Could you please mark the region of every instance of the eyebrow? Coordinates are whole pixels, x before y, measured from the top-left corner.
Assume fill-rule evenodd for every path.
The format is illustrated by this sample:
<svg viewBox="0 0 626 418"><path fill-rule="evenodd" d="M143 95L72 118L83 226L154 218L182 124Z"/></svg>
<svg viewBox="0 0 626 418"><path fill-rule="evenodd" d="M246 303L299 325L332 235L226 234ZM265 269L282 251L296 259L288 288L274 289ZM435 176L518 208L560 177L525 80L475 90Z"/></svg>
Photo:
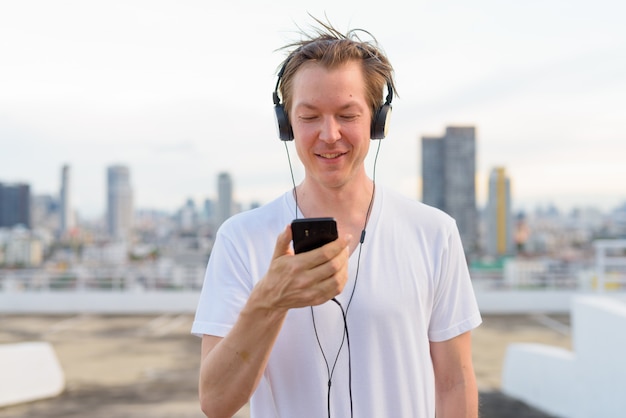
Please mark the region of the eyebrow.
<svg viewBox="0 0 626 418"><path fill-rule="evenodd" d="M354 107L359 108L361 107L356 100L350 100L349 102L339 107L340 111L349 109ZM294 107L296 109L303 107L307 109L313 110L317 110L317 106L307 102L299 102L301 103L297 103Z"/></svg>

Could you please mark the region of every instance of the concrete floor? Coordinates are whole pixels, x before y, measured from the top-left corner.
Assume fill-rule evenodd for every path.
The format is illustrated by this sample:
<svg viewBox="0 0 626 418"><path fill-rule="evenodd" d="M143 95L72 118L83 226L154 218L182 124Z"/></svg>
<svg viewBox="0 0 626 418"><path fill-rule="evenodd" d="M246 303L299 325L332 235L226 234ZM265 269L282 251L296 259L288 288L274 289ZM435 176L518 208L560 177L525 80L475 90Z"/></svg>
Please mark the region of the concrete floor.
<svg viewBox="0 0 626 418"><path fill-rule="evenodd" d="M33 341L46 341L52 344L65 373L67 390L56 398L0 408L0 418L34 417L47 418L119 417L130 418L197 418L202 417L197 398L197 385L200 345L200 339L189 334L193 315L168 314L159 316L143 315L122 316L108 315L47 316L15 315L0 315L0 344ZM543 317L520 315L485 316L483 325L474 331L474 364L481 396L481 418L544 418L548 416L499 393L501 368L507 345L513 342L539 342L569 348L571 341L567 333L569 317ZM239 418L250 417L245 407L234 417Z"/></svg>

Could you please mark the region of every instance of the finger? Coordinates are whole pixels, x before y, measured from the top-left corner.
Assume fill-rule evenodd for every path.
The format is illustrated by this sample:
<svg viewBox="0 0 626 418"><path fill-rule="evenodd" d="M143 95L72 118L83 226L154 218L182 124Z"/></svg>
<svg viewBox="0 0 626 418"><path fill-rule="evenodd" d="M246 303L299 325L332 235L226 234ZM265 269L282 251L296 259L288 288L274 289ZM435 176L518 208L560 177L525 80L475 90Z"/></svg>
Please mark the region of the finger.
<svg viewBox="0 0 626 418"><path fill-rule="evenodd" d="M348 234L313 250L312 250L302 254L306 254L305 262L304 266L309 269L317 267L324 264L333 259L341 255L345 251L349 256L349 246L351 239L351 235Z"/></svg>
<svg viewBox="0 0 626 418"><path fill-rule="evenodd" d="M335 258L330 260L326 263L317 267L312 270L318 278L316 282L317 296L314 304L320 304L335 297L342 292L348 280L348 259L349 252L347 246L344 251L340 252Z"/></svg>
<svg viewBox="0 0 626 418"><path fill-rule="evenodd" d="M291 248L292 232L289 224L279 235L276 242L273 258L274 259L291 252Z"/></svg>
<svg viewBox="0 0 626 418"><path fill-rule="evenodd" d="M344 239L339 239L333 242L304 254L306 255L302 259L302 265L305 270L308 271L311 277L317 277L316 281L321 282L329 279L333 279L336 275L343 276L347 276L348 264L350 255L349 244L351 236L347 235Z"/></svg>

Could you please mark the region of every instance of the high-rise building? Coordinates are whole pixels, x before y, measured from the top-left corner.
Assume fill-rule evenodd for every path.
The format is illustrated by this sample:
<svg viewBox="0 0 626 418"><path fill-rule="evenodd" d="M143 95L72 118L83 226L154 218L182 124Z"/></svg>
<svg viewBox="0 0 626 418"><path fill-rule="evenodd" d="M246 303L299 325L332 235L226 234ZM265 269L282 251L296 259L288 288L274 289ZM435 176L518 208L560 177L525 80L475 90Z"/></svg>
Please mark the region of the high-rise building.
<svg viewBox="0 0 626 418"><path fill-rule="evenodd" d="M504 167L496 167L491 170L489 178L488 197L485 213L486 239L486 253L493 256L500 256L514 253L514 222L512 212L510 185L510 180Z"/></svg>
<svg viewBox="0 0 626 418"><path fill-rule="evenodd" d="M476 203L475 178L476 168L476 144L474 127L447 127L445 135L441 137L422 136L422 201L426 204L436 207L446 212L456 220L466 253L472 253L476 250L478 242L478 215Z"/></svg>
<svg viewBox="0 0 626 418"><path fill-rule="evenodd" d="M226 172L223 172L218 175L218 198L216 216L216 226L218 227L233 214L233 186L230 174Z"/></svg>
<svg viewBox="0 0 626 418"><path fill-rule="evenodd" d="M213 200L207 198L204 201L202 213L202 217L203 221L208 222L212 221L214 220L216 215L215 213L216 209L215 208L215 204Z"/></svg>
<svg viewBox="0 0 626 418"><path fill-rule="evenodd" d="M130 182L130 175L128 167L121 165L115 165L107 168L107 225L109 236L116 239L125 240L130 239L131 230L133 221L133 194Z"/></svg>
<svg viewBox="0 0 626 418"><path fill-rule="evenodd" d="M71 173L70 168L67 164L62 167L61 178L61 185L59 199L60 209L59 235L64 236L70 232L75 226L72 207L71 182Z"/></svg>
<svg viewBox="0 0 626 418"><path fill-rule="evenodd" d="M185 205L178 210L178 219L179 227L184 231L192 231L197 228L198 220L198 214L194 200L190 198L186 201Z"/></svg>
<svg viewBox="0 0 626 418"><path fill-rule="evenodd" d="M27 228L31 228L31 202L30 185L21 183L13 184L0 183L0 227L12 227L20 224Z"/></svg>
<svg viewBox="0 0 626 418"><path fill-rule="evenodd" d="M60 221L59 210L60 204L58 195L40 194L42 195L33 195L31 198L31 228L41 228L53 231L60 231Z"/></svg>

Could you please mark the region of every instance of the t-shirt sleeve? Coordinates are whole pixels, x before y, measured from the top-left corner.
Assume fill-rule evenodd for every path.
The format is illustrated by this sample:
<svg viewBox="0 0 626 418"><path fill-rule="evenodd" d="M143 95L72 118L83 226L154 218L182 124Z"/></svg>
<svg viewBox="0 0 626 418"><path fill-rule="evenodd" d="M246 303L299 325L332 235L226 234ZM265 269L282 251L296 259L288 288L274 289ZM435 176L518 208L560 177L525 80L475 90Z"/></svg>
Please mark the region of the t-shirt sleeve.
<svg viewBox="0 0 626 418"><path fill-rule="evenodd" d="M204 281L191 331L195 335L200 336L204 334L224 337L233 326L253 287L245 259L242 255L242 246L235 244L228 233L220 229L217 235L208 263Z"/></svg>
<svg viewBox="0 0 626 418"><path fill-rule="evenodd" d="M458 229L455 222L450 219L446 243L443 247L440 256L438 273L436 280L432 314L428 333L430 341L437 342L449 340L478 326L482 321L476 300Z"/></svg>

